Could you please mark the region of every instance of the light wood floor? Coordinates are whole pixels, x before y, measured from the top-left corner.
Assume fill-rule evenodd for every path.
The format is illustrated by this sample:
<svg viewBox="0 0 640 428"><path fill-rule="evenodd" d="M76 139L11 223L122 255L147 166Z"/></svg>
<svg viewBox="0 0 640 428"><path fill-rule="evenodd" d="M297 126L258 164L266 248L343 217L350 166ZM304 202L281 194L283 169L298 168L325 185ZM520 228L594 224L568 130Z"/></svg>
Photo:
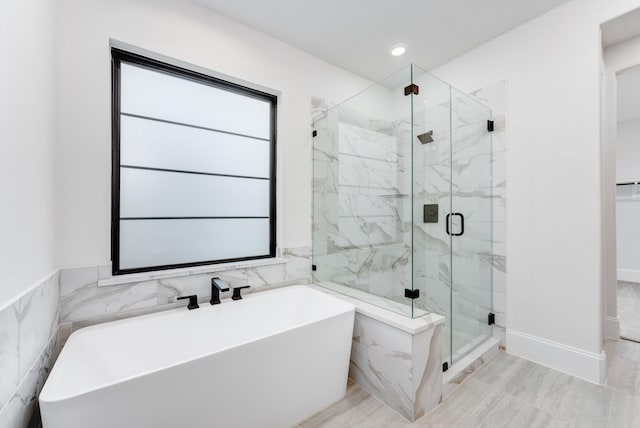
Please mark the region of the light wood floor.
<svg viewBox="0 0 640 428"><path fill-rule="evenodd" d="M412 424L354 384L350 384L344 399L298 425L301 428L321 427L328 428L364 427L369 428L440 427L462 428L497 427L521 428L536 427L610 427L614 428L631 427L640 427L640 344L626 341L607 342L606 348L609 364L607 386L595 385L528 361L501 352L470 378L441 404L423 418Z"/></svg>

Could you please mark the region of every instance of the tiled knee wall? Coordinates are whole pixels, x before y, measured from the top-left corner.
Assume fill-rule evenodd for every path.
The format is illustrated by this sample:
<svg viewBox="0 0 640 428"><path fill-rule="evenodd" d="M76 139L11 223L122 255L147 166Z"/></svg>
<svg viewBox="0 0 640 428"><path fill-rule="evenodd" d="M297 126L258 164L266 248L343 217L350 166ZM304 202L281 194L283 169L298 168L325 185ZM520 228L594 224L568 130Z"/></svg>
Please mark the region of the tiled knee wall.
<svg viewBox="0 0 640 428"><path fill-rule="evenodd" d="M282 286L309 283L311 272L311 247L299 247L281 250L279 261L266 265L248 267L238 264L234 267L212 267L210 272L172 278L152 279L124 284L99 286L98 281L110 278L111 265L99 265L65 269L53 273L38 283L22 297L0 310L0 428L24 428L38 425L38 419L29 424L37 405L37 398L60 350L72 332L86 326L184 306L184 302L176 303L175 298L182 295L197 294L202 302L210 300L210 277L219 276L231 286L251 285L251 289L245 290L245 294ZM230 297L226 292L221 298Z"/></svg>
<svg viewBox="0 0 640 428"><path fill-rule="evenodd" d="M22 428L28 426L35 409L38 395L55 360L60 307L59 274L55 271L33 286L33 288L16 301L9 304L0 311L0 428Z"/></svg>

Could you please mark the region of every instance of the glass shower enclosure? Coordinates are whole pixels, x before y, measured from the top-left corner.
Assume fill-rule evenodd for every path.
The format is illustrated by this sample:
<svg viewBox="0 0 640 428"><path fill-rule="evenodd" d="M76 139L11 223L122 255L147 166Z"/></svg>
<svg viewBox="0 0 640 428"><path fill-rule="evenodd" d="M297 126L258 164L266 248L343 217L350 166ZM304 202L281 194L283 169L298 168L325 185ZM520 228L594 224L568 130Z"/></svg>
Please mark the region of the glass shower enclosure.
<svg viewBox="0 0 640 428"><path fill-rule="evenodd" d="M487 320L492 306L492 225L491 136L488 126L492 111L478 101L414 65L406 68L347 100L328 109L314 119L313 159L313 278L315 283L413 318L433 312L445 316L443 361L453 364L492 334Z"/></svg>

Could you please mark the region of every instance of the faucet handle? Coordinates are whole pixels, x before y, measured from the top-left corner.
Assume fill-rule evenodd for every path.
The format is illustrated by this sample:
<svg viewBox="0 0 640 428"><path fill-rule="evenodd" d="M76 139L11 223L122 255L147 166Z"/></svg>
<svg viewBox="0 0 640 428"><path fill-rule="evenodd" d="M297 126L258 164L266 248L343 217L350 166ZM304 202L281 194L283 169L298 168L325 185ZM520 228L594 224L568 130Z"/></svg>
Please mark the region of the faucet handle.
<svg viewBox="0 0 640 428"><path fill-rule="evenodd" d="M248 285L246 286L238 287L234 287L233 290L232 300L240 300L242 299L241 292L242 289L250 288L250 286Z"/></svg>
<svg viewBox="0 0 640 428"><path fill-rule="evenodd" d="M199 308L197 295L188 295L190 296L185 296L177 297L177 300L188 299L189 299L188 308L190 310Z"/></svg>

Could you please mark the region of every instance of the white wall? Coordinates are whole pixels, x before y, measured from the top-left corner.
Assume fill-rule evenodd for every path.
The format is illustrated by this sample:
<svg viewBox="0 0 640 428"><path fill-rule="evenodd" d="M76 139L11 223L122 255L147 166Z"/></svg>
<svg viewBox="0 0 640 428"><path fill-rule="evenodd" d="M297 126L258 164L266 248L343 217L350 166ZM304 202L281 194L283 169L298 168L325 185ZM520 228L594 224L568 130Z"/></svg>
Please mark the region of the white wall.
<svg viewBox="0 0 640 428"><path fill-rule="evenodd" d="M617 124L616 164L616 176L617 182L640 181L640 119L622 121Z"/></svg>
<svg viewBox="0 0 640 428"><path fill-rule="evenodd" d="M169 0L59 0L58 104L60 125L56 168L59 200L57 211L58 249L58 265L65 266L103 263L110 260L110 181L111 173L110 64L109 37L135 46L280 91L278 118L278 189L281 199L278 222L280 247L295 247L311 245L311 183L309 102L312 94L335 100L345 99L368 86L367 81L188 1Z"/></svg>
<svg viewBox="0 0 640 428"><path fill-rule="evenodd" d="M639 0L574 0L465 54L435 70L435 74L468 92L502 79L509 85L507 140L507 172L509 209L507 213L507 252L509 256L507 306L507 349L511 352L595 382L604 381L601 270L600 119L600 24L640 5Z"/></svg>
<svg viewBox="0 0 640 428"><path fill-rule="evenodd" d="M0 128L2 135L0 150L0 267L3 277L0 287L0 307L22 293L54 269L54 177L53 172L54 122L54 84L55 2L48 0L3 0L0 4L0 14L2 21L0 28L0 52L4 58L0 71Z"/></svg>

